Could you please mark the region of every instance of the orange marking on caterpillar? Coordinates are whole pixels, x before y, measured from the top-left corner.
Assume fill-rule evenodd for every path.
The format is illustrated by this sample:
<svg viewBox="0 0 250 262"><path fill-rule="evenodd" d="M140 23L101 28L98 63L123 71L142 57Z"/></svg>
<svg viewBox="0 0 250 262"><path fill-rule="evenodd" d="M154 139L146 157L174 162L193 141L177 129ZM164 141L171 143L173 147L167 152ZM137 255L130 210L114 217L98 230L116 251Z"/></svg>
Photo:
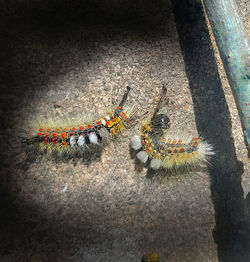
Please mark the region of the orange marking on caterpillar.
<svg viewBox="0 0 250 262"><path fill-rule="evenodd" d="M106 122L108 126L108 127L112 127L114 124L114 122L110 121L106 121Z"/></svg>
<svg viewBox="0 0 250 262"><path fill-rule="evenodd" d="M113 121L114 124L118 122L118 118L117 120L114 116Z"/></svg>
<svg viewBox="0 0 250 262"><path fill-rule="evenodd" d="M121 112L120 115L123 120L127 120L128 119L124 112ZM128 122L130 121L129 119Z"/></svg>

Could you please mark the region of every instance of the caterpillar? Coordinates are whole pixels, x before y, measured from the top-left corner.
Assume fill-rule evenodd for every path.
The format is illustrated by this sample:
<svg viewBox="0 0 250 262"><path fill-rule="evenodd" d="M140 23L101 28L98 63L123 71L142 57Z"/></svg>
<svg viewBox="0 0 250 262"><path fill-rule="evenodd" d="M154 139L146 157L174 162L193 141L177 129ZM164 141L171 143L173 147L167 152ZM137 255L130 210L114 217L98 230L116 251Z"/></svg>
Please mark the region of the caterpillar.
<svg viewBox="0 0 250 262"><path fill-rule="evenodd" d="M131 146L134 150L138 150L136 156L138 160L145 164L149 159L150 163L149 165L152 170L157 170L161 167L168 170L177 170L183 168L183 167L188 169L197 166L203 162L207 162L210 156L214 155L213 147L200 137L192 136L182 132L170 131L166 132L166 130L170 128L170 120L167 115L158 113L165 97L167 89L163 86L160 98L153 115L150 119L144 120L140 128L140 135L134 135L131 140Z"/></svg>
<svg viewBox="0 0 250 262"><path fill-rule="evenodd" d="M68 126L66 123L51 127L39 125L38 129L32 128L29 132L27 137L25 140L26 144L31 145L38 145L39 151L49 153L50 155L63 156L75 156L77 155L82 157L87 148L98 146L104 146L109 140L117 137L124 129L128 128L132 120L125 111L123 107L128 97L131 87L127 86L126 90L118 106L114 110L92 122L90 122Z"/></svg>

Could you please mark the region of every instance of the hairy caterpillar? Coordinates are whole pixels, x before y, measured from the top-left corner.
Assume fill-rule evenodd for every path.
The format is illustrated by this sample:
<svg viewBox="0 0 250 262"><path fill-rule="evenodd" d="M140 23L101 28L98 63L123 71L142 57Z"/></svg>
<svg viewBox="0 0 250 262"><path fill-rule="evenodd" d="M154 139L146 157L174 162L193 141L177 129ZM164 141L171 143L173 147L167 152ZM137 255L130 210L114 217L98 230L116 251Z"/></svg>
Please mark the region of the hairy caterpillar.
<svg viewBox="0 0 250 262"><path fill-rule="evenodd" d="M68 126L66 123L51 127L39 125L38 129L31 128L27 138L25 140L26 144L33 145L37 145L40 151L48 153L51 155L62 156L78 156L82 157L87 148L98 146L104 146L110 138L116 138L122 131L130 126L131 118L129 118L123 107L128 97L131 87L127 86L126 90L118 106L114 110L92 122L85 123Z"/></svg>
<svg viewBox="0 0 250 262"><path fill-rule="evenodd" d="M141 150L135 155L143 164L150 160L150 168L157 170L162 167L168 170L177 169L184 167L192 167L198 165L202 162L207 162L209 156L214 155L212 146L206 142L200 137L196 137L179 132L165 132L163 131L170 128L170 119L164 114L159 114L158 112L166 94L166 88L163 87L161 96L157 106L153 115L150 120L144 120L144 121L140 129L140 135L134 135L131 140L131 145L134 150Z"/></svg>

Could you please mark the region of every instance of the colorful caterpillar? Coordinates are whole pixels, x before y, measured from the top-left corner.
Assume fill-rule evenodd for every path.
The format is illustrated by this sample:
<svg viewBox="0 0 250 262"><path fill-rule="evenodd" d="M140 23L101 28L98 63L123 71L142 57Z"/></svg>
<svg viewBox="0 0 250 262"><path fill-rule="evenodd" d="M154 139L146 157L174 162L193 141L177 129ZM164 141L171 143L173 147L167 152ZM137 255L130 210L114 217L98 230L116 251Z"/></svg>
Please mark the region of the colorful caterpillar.
<svg viewBox="0 0 250 262"><path fill-rule="evenodd" d="M38 144L40 149L47 152L51 153L55 152L59 153L65 153L82 152L88 147L92 145L99 145L103 144L111 137L117 137L123 130L129 126L131 120L124 111L123 106L127 99L130 89L128 86L118 107L114 110L103 117L98 119L91 123L82 124L78 126L67 126L63 125L55 127L44 127L40 126L38 130L32 129L29 133L28 137L26 141L29 144Z"/></svg>
<svg viewBox="0 0 250 262"><path fill-rule="evenodd" d="M134 135L131 140L131 145L134 150L141 150L135 155L143 164L150 160L150 168L156 170L162 167L166 169L178 169L186 166L187 168L198 165L202 162L207 162L209 156L214 155L213 149L211 145L203 141L202 137L196 137L177 132L164 132L165 129L169 129L170 125L170 119L164 114L158 114L158 112L166 94L166 88L163 86L161 97L159 102L151 119L149 120L145 120L140 129L140 136Z"/></svg>

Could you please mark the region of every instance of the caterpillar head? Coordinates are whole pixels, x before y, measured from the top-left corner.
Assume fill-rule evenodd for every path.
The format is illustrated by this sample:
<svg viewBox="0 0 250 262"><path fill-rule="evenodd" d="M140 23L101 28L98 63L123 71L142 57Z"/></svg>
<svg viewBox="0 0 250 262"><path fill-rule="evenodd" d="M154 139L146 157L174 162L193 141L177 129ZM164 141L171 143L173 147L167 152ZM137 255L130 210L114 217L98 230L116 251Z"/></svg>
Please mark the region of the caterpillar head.
<svg viewBox="0 0 250 262"><path fill-rule="evenodd" d="M155 115L151 122L152 127L155 129L168 129L170 126L170 120L168 116L164 114L159 114Z"/></svg>

